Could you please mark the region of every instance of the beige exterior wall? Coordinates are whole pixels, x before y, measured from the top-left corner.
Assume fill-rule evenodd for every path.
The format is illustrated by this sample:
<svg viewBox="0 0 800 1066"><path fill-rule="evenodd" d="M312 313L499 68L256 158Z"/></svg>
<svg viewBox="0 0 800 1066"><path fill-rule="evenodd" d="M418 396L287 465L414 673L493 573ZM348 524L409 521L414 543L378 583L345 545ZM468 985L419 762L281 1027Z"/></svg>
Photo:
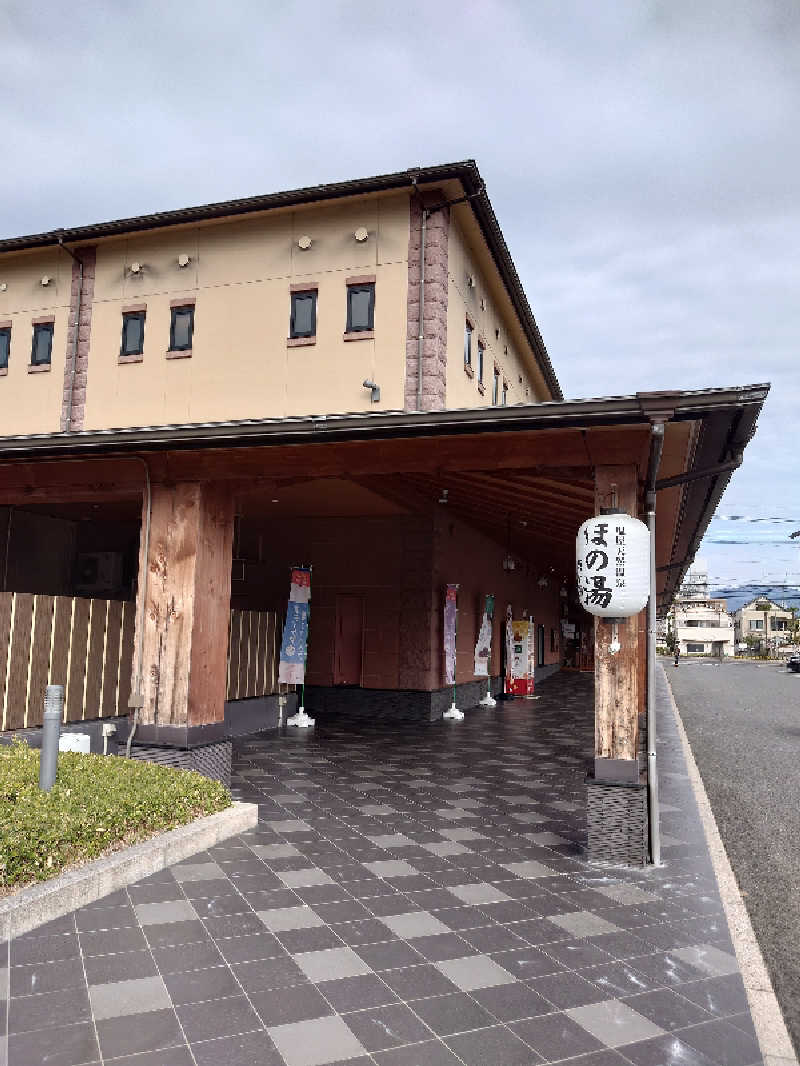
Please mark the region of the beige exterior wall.
<svg viewBox="0 0 800 1066"><path fill-rule="evenodd" d="M492 402L493 368L496 364L500 372L500 403L504 379L508 385L507 404L539 402L550 398L536 385L530 369L534 357L529 349L523 354L519 326L515 315L502 306L507 300L504 289L486 255L474 251L457 220L452 219L450 230L448 265L449 282L448 307L447 408L491 406ZM474 327L472 342L472 365L474 376L470 376L464 367L464 336L467 317ZM484 375L484 391L481 395L478 378L478 339L485 342ZM474 278L475 286L469 287L468 280Z"/></svg>
<svg viewBox="0 0 800 1066"><path fill-rule="evenodd" d="M408 198L405 194L361 199L191 227L182 227L98 243L85 423L85 429L392 409L403 407L408 238ZM376 275L375 338L344 341L347 277ZM314 345L287 346L291 284L318 285L317 336ZM191 358L167 358L171 303L184 296L195 301L195 323ZM137 363L118 363L123 307L147 304L143 359ZM361 386L367 377L381 385L381 404L371 404L369 391ZM369 240L359 244L352 234L361 225L369 230ZM310 250L301 251L296 242L303 233L313 238ZM141 275L130 274L131 262L143 263ZM181 253L192 257L188 267L177 266Z"/></svg>
<svg viewBox="0 0 800 1066"><path fill-rule="evenodd" d="M11 347L7 374L0 376L0 434L7 435L59 431L65 365L72 270L72 261L68 254L58 249L50 248L42 251L3 257L0 261L0 322L11 322ZM50 371L30 372L33 320L51 315L55 318ZM51 279L46 287L40 283L45 275Z"/></svg>

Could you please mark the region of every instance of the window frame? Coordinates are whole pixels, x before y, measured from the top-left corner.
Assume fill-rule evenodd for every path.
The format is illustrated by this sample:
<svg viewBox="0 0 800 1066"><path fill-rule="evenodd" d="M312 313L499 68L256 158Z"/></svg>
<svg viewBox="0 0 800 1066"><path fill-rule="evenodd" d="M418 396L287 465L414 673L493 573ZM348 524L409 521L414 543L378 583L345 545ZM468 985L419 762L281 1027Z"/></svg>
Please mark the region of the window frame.
<svg viewBox="0 0 800 1066"><path fill-rule="evenodd" d="M501 406L506 406L508 401L508 383L504 378L502 386L502 395Z"/></svg>
<svg viewBox="0 0 800 1066"><path fill-rule="evenodd" d="M501 377L499 368L496 365L493 369L492 403L493 407L499 405L500 393L500 377Z"/></svg>
<svg viewBox="0 0 800 1066"><path fill-rule="evenodd" d="M146 310L140 310L138 311L123 311L122 316L122 329L120 349L119 357L128 357L132 356L143 355L145 325L146 319ZM138 319L141 323L140 345L138 349L134 350L127 349L125 345L126 339L126 327L128 320Z"/></svg>
<svg viewBox="0 0 800 1066"><path fill-rule="evenodd" d="M464 363L465 367L472 367L472 336L474 331L474 327L471 321L467 318L465 322L464 343Z"/></svg>
<svg viewBox="0 0 800 1066"><path fill-rule="evenodd" d="M2 326L0 329L0 338L6 338L4 358L3 357L2 344L0 344L0 371L7 371L10 360L12 326Z"/></svg>
<svg viewBox="0 0 800 1066"><path fill-rule="evenodd" d="M312 339L316 337L317 325L317 313L318 291L314 286L307 289L293 290L290 295L289 339ZM295 325L296 303L299 298L312 298L311 328L310 332L298 331Z"/></svg>
<svg viewBox="0 0 800 1066"><path fill-rule="evenodd" d="M192 351L195 313L195 303L187 303L185 304L178 304L170 308L170 325L169 352L185 352ZM189 313L190 317L188 343L181 346L175 346L175 329L177 314Z"/></svg>
<svg viewBox="0 0 800 1066"><path fill-rule="evenodd" d="M346 334L355 334L370 333L374 331L375 294L376 286L375 281L367 282L347 283L346 312ZM368 318L367 325L354 327L352 315L352 298L355 294L365 292L369 293Z"/></svg>
<svg viewBox="0 0 800 1066"><path fill-rule="evenodd" d="M484 379L485 357L486 347L479 337L477 343L478 361L477 376L478 384L484 384Z"/></svg>
<svg viewBox="0 0 800 1066"><path fill-rule="evenodd" d="M50 366L52 363L52 354L54 331L54 321L35 323L33 325L31 355L30 366ZM49 344L46 359L38 359L38 337L43 334L49 335Z"/></svg>

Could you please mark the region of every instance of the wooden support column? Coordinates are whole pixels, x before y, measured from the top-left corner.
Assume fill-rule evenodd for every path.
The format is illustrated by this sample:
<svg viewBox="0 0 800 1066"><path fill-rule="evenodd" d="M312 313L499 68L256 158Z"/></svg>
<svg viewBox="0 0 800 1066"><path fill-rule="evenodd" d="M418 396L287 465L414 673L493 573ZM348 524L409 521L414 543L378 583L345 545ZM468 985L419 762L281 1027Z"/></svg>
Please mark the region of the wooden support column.
<svg viewBox="0 0 800 1066"><path fill-rule="evenodd" d="M612 624L603 619L595 619L595 779L638 782L638 721L640 701L639 657L640 653L639 619L637 615L618 622L618 638L621 648L614 656L608 650L612 639ZM595 475L595 501L596 513L613 505L614 493L619 510L638 518L638 471L635 465L596 466Z"/></svg>
<svg viewBox="0 0 800 1066"><path fill-rule="evenodd" d="M229 485L212 482L186 482L174 484L153 483L152 492L149 553L143 559L146 519L143 515L138 597L144 597L144 621L142 645L142 686L144 702L140 712L141 735L164 742L186 743L192 733L211 733L224 722L233 530L233 498ZM137 600L137 649L142 602Z"/></svg>

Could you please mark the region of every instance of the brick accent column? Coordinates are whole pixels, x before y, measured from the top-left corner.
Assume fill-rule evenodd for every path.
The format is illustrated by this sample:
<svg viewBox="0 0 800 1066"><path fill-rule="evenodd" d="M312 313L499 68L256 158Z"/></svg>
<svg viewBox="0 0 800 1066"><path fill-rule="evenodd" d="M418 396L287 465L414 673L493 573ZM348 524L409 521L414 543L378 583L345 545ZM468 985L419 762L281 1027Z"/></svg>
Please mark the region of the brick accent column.
<svg viewBox="0 0 800 1066"><path fill-rule="evenodd" d="M426 231L424 319L422 410L444 410L446 403L448 271L449 208L441 208L428 216ZM420 197L412 197L410 203L410 231L408 257L407 335L405 393L405 410L416 410L417 404L421 259L422 203L428 208L446 199L441 192L426 193L421 204Z"/></svg>
<svg viewBox="0 0 800 1066"><path fill-rule="evenodd" d="M95 280L96 248L84 246L75 252L83 264L83 280L80 289L80 319L78 323L79 264L72 260L72 277L61 420L61 432L83 429L88 375L88 365L93 296ZM75 379L71 385L73 348L76 330L78 339L75 367Z"/></svg>

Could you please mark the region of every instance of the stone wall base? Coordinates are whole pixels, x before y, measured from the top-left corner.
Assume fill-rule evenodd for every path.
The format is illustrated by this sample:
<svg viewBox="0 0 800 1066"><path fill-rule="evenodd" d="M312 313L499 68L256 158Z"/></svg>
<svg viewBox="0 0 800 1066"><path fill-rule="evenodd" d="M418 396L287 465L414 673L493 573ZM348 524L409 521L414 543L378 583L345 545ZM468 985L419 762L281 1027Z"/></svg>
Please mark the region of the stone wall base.
<svg viewBox="0 0 800 1066"><path fill-rule="evenodd" d="M209 778L220 781L224 786L230 787L231 780L232 742L227 740L217 743L195 747L188 749L139 745L133 744L131 751L131 758L179 769L196 771Z"/></svg>
<svg viewBox="0 0 800 1066"><path fill-rule="evenodd" d="M588 833L587 858L592 861L639 866L645 865L648 860L648 824L647 787L644 783L630 784L600 783L590 776L587 780L587 799Z"/></svg>

